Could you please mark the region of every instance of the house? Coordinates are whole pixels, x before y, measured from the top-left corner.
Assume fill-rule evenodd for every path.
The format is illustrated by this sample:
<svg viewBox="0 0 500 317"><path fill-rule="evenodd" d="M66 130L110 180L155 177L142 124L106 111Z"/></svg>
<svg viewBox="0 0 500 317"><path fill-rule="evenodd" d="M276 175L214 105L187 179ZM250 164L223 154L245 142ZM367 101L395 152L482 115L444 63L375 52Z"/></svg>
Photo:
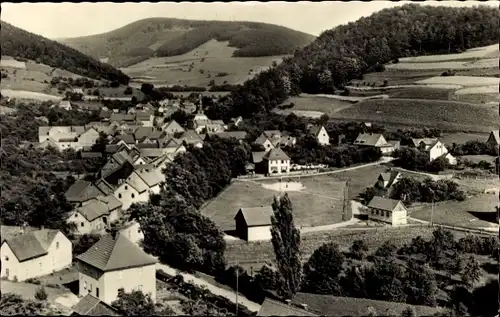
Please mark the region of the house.
<svg viewBox="0 0 500 317"><path fill-rule="evenodd" d="M367 147L375 147L380 149L383 155L387 155L393 152L394 148L392 144L388 143L382 134L370 133L360 133L356 139L353 144L358 146Z"/></svg>
<svg viewBox="0 0 500 317"><path fill-rule="evenodd" d="M116 309L90 294L88 294L81 298L80 300L72 309L72 314L69 316L121 316Z"/></svg>
<svg viewBox="0 0 500 317"><path fill-rule="evenodd" d="M99 114L99 119L104 122L109 122L113 113L113 112L108 110L102 109L101 110Z"/></svg>
<svg viewBox="0 0 500 317"><path fill-rule="evenodd" d="M240 208L234 218L236 226L236 234L242 239L248 241L271 240L271 216L274 214L272 206L260 206L262 207L244 208Z"/></svg>
<svg viewBox="0 0 500 317"><path fill-rule="evenodd" d="M92 128L87 128L83 126L40 126L38 135L40 144L42 144L46 141L51 141L51 144L56 144L58 150L64 150L70 148L77 150L81 150L87 146L93 146L99 137L99 132Z"/></svg>
<svg viewBox="0 0 500 317"><path fill-rule="evenodd" d="M72 92L76 94L80 94L84 95L84 92L82 88L72 88Z"/></svg>
<svg viewBox="0 0 500 317"><path fill-rule="evenodd" d="M274 145L264 133L262 133L254 142L254 144L259 146L263 148L265 152L269 151L274 148Z"/></svg>
<svg viewBox="0 0 500 317"><path fill-rule="evenodd" d="M392 144L393 150L399 150L400 148L400 141L398 140L387 140L387 141L391 146Z"/></svg>
<svg viewBox="0 0 500 317"><path fill-rule="evenodd" d="M84 180L78 180L69 187L65 194L67 201L71 203L82 204L91 200L103 194L103 192L92 183L88 181Z"/></svg>
<svg viewBox="0 0 500 317"><path fill-rule="evenodd" d="M295 305L290 304L268 298L266 298L262 304L256 316L316 316L320 316L308 311L295 306Z"/></svg>
<svg viewBox="0 0 500 317"><path fill-rule="evenodd" d="M384 173L380 173L378 177L376 182L375 187L382 189L387 189L389 188L399 181L402 177L402 173L397 171L392 170Z"/></svg>
<svg viewBox="0 0 500 317"><path fill-rule="evenodd" d="M121 125L125 123L134 124L136 121L136 116L133 114L113 113L112 113L109 118L109 121L116 124Z"/></svg>
<svg viewBox="0 0 500 317"><path fill-rule="evenodd" d="M101 233L105 231L111 223L119 218L119 213L122 206L122 203L113 196L99 196L87 202L73 211L67 221L68 222L72 222L76 224L76 231L78 234Z"/></svg>
<svg viewBox="0 0 500 317"><path fill-rule="evenodd" d="M186 130L179 138L180 142L185 142L186 144L191 145L195 147L202 148L203 146L203 139L196 131L192 130Z"/></svg>
<svg viewBox="0 0 500 317"><path fill-rule="evenodd" d="M122 204L122 210L127 210L133 203L148 202L150 194L159 194L162 183L165 179L162 171L155 168L149 165L145 165L140 168L136 166L136 169L122 182L115 189L113 194Z"/></svg>
<svg viewBox="0 0 500 317"><path fill-rule="evenodd" d="M136 121L141 123L143 127L153 127L154 125L154 114L149 111L138 111L140 112L136 112L135 117L136 117Z"/></svg>
<svg viewBox="0 0 500 317"><path fill-rule="evenodd" d="M104 236L84 253L76 257L77 264L76 264L79 274L79 296L83 297L89 294L97 298L106 304L110 304L117 299L119 289L123 288L125 292L130 292L136 289L141 290L144 294L149 294L154 302L156 299L156 266L157 260L147 254L138 246L129 240L122 234L119 233L115 235L109 234Z"/></svg>
<svg viewBox="0 0 500 317"><path fill-rule="evenodd" d="M314 136L320 145L329 145L330 143L330 138L324 126L320 126L314 125L313 127L312 125L308 132L313 136Z"/></svg>
<svg viewBox="0 0 500 317"><path fill-rule="evenodd" d="M420 139L412 138L412 143L411 145L415 147L421 151L428 153L430 161L433 161L439 157L443 157L447 160L450 165L456 165L458 160L450 154L444 144L436 138L422 138Z"/></svg>
<svg viewBox="0 0 500 317"><path fill-rule="evenodd" d="M124 235L127 239L136 244L139 245L144 238L144 234L141 229L140 224L136 221L134 220L124 225L125 226L120 230L120 234Z"/></svg>
<svg viewBox="0 0 500 317"><path fill-rule="evenodd" d="M72 106L69 100L61 100L59 103L58 107L68 111L71 110L72 110Z"/></svg>
<svg viewBox="0 0 500 317"><path fill-rule="evenodd" d="M376 196L368 203L368 217L370 220L387 223L393 226L406 225L407 223L408 212L406 208L401 201L397 200L390 199L378 196Z"/></svg>
<svg viewBox="0 0 500 317"><path fill-rule="evenodd" d="M161 126L161 130L165 132L165 133L169 135L174 136L178 134L184 133L186 130L178 123L174 120L170 120L172 121L166 122Z"/></svg>
<svg viewBox="0 0 500 317"><path fill-rule="evenodd" d="M494 146L498 146L500 145L500 141L499 130L492 130L486 142Z"/></svg>
<svg viewBox="0 0 500 317"><path fill-rule="evenodd" d="M11 280L23 281L52 273L71 266L72 262L72 243L60 230L42 229L24 233L8 238L2 237L1 252L1 277Z"/></svg>
<svg viewBox="0 0 500 317"><path fill-rule="evenodd" d="M275 174L290 173L290 158L282 149L278 148L273 148L268 152L264 155L262 159L266 166L266 172L269 174Z"/></svg>

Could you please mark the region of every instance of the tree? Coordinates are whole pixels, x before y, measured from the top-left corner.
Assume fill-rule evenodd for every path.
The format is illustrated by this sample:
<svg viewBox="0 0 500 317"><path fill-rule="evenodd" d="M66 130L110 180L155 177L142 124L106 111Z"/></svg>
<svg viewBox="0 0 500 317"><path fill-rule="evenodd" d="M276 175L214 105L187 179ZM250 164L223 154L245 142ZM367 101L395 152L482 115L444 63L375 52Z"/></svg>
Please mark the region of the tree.
<svg viewBox="0 0 500 317"><path fill-rule="evenodd" d="M410 260L407 265L405 280L405 291L408 303L416 305L435 306L438 290L435 275L426 264L422 265Z"/></svg>
<svg viewBox="0 0 500 317"><path fill-rule="evenodd" d="M415 317L417 316L414 307L410 306L408 306L402 311L401 316L402 317Z"/></svg>
<svg viewBox="0 0 500 317"><path fill-rule="evenodd" d="M188 301L182 301L182 311L189 316L233 316L234 314L225 310L218 309L218 308L209 302L206 302L202 300L198 300L194 301L190 300Z"/></svg>
<svg viewBox="0 0 500 317"><path fill-rule="evenodd" d="M20 316L24 315L25 316L59 315L62 313L49 306L49 304L45 301L41 301L25 300L20 296L16 294L8 293L2 293L0 297L0 316L8 316L13 315Z"/></svg>
<svg viewBox="0 0 500 317"><path fill-rule="evenodd" d="M335 294L339 292L340 288L339 281L340 283L339 275L342 271L342 268L345 258L340 250L338 245L333 243L326 243L315 250L307 262L304 266L304 289L308 292L322 294Z"/></svg>
<svg viewBox="0 0 500 317"><path fill-rule="evenodd" d="M390 258L395 256L397 251L397 247L389 241L386 241L376 250L374 255L378 257L385 258Z"/></svg>
<svg viewBox="0 0 500 317"><path fill-rule="evenodd" d="M268 290L276 290L277 286L278 276L277 277L277 272L265 264L257 273L254 278L256 283L263 289Z"/></svg>
<svg viewBox="0 0 500 317"><path fill-rule="evenodd" d="M91 246L98 242L101 237L100 235L96 234L83 234L83 235L79 237L78 241L73 245L73 253L74 255L78 255L83 253L88 250Z"/></svg>
<svg viewBox="0 0 500 317"><path fill-rule="evenodd" d="M465 286L470 287L472 287L475 283L479 281L480 277L481 268L480 268L479 264L472 254L466 262L463 269L461 273L461 279Z"/></svg>
<svg viewBox="0 0 500 317"><path fill-rule="evenodd" d="M40 286L37 290L35 294L35 298L38 300L43 301L47 300L48 296L48 295L44 287L42 286Z"/></svg>
<svg viewBox="0 0 500 317"><path fill-rule="evenodd" d="M155 308L155 304L149 294L145 294L139 290L134 290L130 293L125 292L123 288L118 289L118 297L115 301L111 303L111 306L121 313L124 316L153 316L158 314Z"/></svg>
<svg viewBox="0 0 500 317"><path fill-rule="evenodd" d="M275 252L279 278L278 283L278 294L290 300L299 290L302 276L302 267L300 253L300 232L295 226L293 218L293 207L287 193L282 198L274 198L273 207L274 213L271 217L272 226L271 230L273 247Z"/></svg>
<svg viewBox="0 0 500 317"><path fill-rule="evenodd" d="M365 256L368 251L368 247L364 241L362 240L354 240L350 248L350 253L355 259L362 260Z"/></svg>
<svg viewBox="0 0 500 317"><path fill-rule="evenodd" d="M131 95L133 92L132 88L129 86L127 86L123 93L125 94L123 95Z"/></svg>

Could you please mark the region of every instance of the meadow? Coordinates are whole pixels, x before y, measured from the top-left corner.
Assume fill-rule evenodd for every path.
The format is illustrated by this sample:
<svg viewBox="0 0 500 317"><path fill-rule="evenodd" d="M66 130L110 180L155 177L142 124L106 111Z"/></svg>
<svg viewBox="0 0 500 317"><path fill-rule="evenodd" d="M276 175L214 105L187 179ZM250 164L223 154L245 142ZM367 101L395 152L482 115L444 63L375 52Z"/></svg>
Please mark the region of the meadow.
<svg viewBox="0 0 500 317"><path fill-rule="evenodd" d="M212 79L218 86L224 83L235 84L240 84L252 77L259 72L267 68L274 62L278 63L282 60L283 56L250 57L231 57L236 48L227 46L229 42L219 42L215 40L210 40L188 53L176 56L151 58L139 63L125 68L120 69L132 78L144 78L144 81L150 82L154 84L163 84L197 86L207 87ZM223 76L222 73L228 74Z"/></svg>
<svg viewBox="0 0 500 317"><path fill-rule="evenodd" d="M440 84L449 85L456 85L466 87L489 86L494 86L498 87L500 82L500 78L490 77L484 77L462 76L436 76L423 80L417 81L416 84L431 85L442 85Z"/></svg>
<svg viewBox="0 0 500 317"><path fill-rule="evenodd" d="M457 201L449 201L436 203L434 207L433 222L439 224L461 227L483 228L494 227L494 223L480 219L482 214L487 217L487 214L494 214L498 201L498 196L493 194L481 194L465 200L461 202ZM431 221L431 210L432 208L430 204L426 204L421 206L409 209L411 217L426 221Z"/></svg>
<svg viewBox="0 0 500 317"><path fill-rule="evenodd" d="M463 69L472 69L491 68L499 66L499 62L498 58L491 58L487 59L482 59L475 61L452 61L430 62L406 62L402 63L390 64L386 65L387 69L414 70L443 70L452 69L456 70Z"/></svg>
<svg viewBox="0 0 500 317"><path fill-rule="evenodd" d="M453 101L400 99L386 99L384 100L366 100L355 104L348 108L339 111L332 114L330 118L349 120L364 120L384 124L416 126L421 127L432 127L450 131L485 132L498 128L498 110L490 106L465 103Z"/></svg>
<svg viewBox="0 0 500 317"><path fill-rule="evenodd" d="M303 111L311 111L320 112L326 114L330 116L335 113L352 106L353 102L334 98L324 97L304 94L304 95L289 98L282 104L285 105L292 103L294 104L294 108L289 109L284 110L290 112Z"/></svg>
<svg viewBox="0 0 500 317"><path fill-rule="evenodd" d="M414 57L399 58L399 63L424 63L433 62L454 61L475 60L479 59L498 58L500 57L500 53L498 45L491 45L489 46L473 48L461 53L452 54L430 55Z"/></svg>
<svg viewBox="0 0 500 317"><path fill-rule="evenodd" d="M487 140L489 135L486 133L481 134L479 133L467 133L459 132L457 133L443 133L441 137L439 139L446 145L450 146L454 143L461 144L467 143L465 142L470 141L476 140L485 141Z"/></svg>

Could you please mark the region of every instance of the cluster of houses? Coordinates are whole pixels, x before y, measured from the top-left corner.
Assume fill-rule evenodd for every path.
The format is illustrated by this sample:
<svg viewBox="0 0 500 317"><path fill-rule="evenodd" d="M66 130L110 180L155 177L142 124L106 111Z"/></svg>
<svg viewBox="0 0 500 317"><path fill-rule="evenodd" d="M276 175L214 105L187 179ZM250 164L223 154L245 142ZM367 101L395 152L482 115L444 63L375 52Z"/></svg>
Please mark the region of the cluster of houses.
<svg viewBox="0 0 500 317"><path fill-rule="evenodd" d="M59 230L24 227L12 227L2 226L1 262L1 278L19 282L37 278L75 266L78 272L78 279L70 282L78 284L78 295L81 299L73 308L73 315L119 315L109 305L118 298L118 289L123 288L127 293L136 290L141 290L146 294L150 294L152 299L156 301L156 267L157 259L145 253L138 245L134 243L123 233L109 234L102 236L100 240L82 254L73 257L72 242Z"/></svg>

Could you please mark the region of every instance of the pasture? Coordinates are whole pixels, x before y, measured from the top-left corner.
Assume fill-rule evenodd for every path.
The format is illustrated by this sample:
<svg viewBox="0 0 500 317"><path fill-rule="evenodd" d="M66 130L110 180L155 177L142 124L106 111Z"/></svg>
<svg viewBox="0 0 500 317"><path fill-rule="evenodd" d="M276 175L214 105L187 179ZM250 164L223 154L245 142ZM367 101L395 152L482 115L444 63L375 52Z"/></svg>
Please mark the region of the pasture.
<svg viewBox="0 0 500 317"><path fill-rule="evenodd" d="M490 58L486 59L482 59L475 61L452 61L430 62L406 62L402 63L390 64L386 65L386 69L413 70L444 70L451 69L455 70L464 69L473 69L490 68L499 67L499 62L498 58Z"/></svg>
<svg viewBox="0 0 500 317"><path fill-rule="evenodd" d="M163 84L197 86L207 87L212 79L218 85L225 83L234 84L238 84L242 83L264 69L266 69L274 62L278 63L282 60L283 56L254 57L249 58L237 57L239 58L231 57L236 48L229 47L227 42L219 42L215 40L211 40L185 54L171 57L152 58L134 65L120 69L132 78L142 78L144 82L150 82L154 84Z"/></svg>
<svg viewBox="0 0 500 317"><path fill-rule="evenodd" d="M390 125L394 125L422 127L432 127L450 131L490 132L490 130L498 128L498 108L494 109L493 107L452 101L432 100L394 99L386 99L384 100L364 100L330 115L331 119L337 119L367 121Z"/></svg>
<svg viewBox="0 0 500 317"><path fill-rule="evenodd" d="M449 201L436 203L434 207L433 223L460 227L485 228L494 227L494 223L484 220L486 217L494 218L495 208L498 203L498 196L493 194L481 194L461 202L457 201ZM426 221L430 221L432 208L430 204L426 204L409 209L411 217L414 218Z"/></svg>
<svg viewBox="0 0 500 317"><path fill-rule="evenodd" d="M423 80L417 81L416 84L423 85L455 85L464 87L469 87L494 86L498 87L500 82L500 78L490 77L484 77L462 76L436 76Z"/></svg>
<svg viewBox="0 0 500 317"><path fill-rule="evenodd" d="M418 99L441 100L450 100L452 95L454 91L453 89L448 89L429 87L421 87L415 86L413 87L397 88L389 91L388 94L390 98L407 99Z"/></svg>
<svg viewBox="0 0 500 317"><path fill-rule="evenodd" d="M324 97L305 94L297 97L290 97L282 104L286 105L294 102L294 107L284 111L294 112L299 111L312 111L324 113L330 116L335 113L352 106L354 102L334 98Z"/></svg>
<svg viewBox="0 0 500 317"><path fill-rule="evenodd" d="M23 99L34 100L45 101L49 101L54 100L52 101L62 100L62 97L41 93L23 90L1 89L1 94L4 96L12 98Z"/></svg>
<svg viewBox="0 0 500 317"><path fill-rule="evenodd" d="M488 138L488 134L486 133L481 134L477 133L466 133L460 132L458 133L443 133L441 137L439 138L445 145L450 146L454 143L460 144L464 144L468 141L478 140L482 141L486 141Z"/></svg>
<svg viewBox="0 0 500 317"><path fill-rule="evenodd" d="M433 62L454 61L475 60L479 59L500 58L500 52L497 44L483 47L473 48L461 53L451 54L431 55L412 57L400 58L398 63L426 63Z"/></svg>

